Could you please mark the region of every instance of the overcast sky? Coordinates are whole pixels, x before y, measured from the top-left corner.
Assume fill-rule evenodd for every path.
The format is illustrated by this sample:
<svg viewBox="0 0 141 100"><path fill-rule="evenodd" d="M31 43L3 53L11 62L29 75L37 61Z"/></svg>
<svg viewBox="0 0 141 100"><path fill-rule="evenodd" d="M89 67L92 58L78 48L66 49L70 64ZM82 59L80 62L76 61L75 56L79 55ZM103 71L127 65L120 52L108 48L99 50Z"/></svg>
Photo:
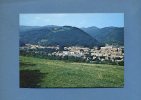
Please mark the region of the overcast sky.
<svg viewBox="0 0 141 100"><path fill-rule="evenodd" d="M124 14L122 13L64 13L60 14L60 13L53 14L49 13L51 14L20 14L19 19L20 25L31 26L37 26L54 25L62 26L66 25L78 27L88 27L95 26L100 28L105 27L111 26L120 27L124 27Z"/></svg>

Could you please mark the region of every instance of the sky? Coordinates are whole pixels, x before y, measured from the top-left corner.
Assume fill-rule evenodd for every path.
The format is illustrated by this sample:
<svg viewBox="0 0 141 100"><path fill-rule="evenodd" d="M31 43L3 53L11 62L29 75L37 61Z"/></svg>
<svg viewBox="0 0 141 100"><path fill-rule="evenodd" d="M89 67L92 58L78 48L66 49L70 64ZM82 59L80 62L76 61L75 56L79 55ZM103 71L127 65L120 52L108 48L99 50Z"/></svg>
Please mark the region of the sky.
<svg viewBox="0 0 141 100"><path fill-rule="evenodd" d="M82 27L80 28L84 27L88 27L95 26L100 28L112 26L117 27L124 27L124 14L122 13L52 13L48 14L20 14L19 17L19 23L20 25L29 26L43 26L50 25L65 26L65 25L69 26Z"/></svg>

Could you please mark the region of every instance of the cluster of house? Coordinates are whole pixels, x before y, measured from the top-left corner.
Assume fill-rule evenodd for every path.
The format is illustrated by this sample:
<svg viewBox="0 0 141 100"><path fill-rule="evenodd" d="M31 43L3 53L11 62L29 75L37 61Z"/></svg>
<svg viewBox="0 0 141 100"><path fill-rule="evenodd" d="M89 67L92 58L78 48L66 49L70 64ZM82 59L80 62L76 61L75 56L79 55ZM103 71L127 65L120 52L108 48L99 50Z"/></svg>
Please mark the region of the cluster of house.
<svg viewBox="0 0 141 100"><path fill-rule="evenodd" d="M69 56L80 57L86 59L91 59L93 61L98 60L102 61L109 60L114 62L115 61L123 61L124 59L124 47L116 47L107 45L103 47L95 47L91 49L87 47L80 47L76 46L66 47L65 46L63 50L59 50L59 46L51 46L45 47L37 45L26 44L26 46L20 48L33 49L42 48L42 49L46 48L55 49L55 51L50 53L46 53L50 56L54 55L56 56L60 56L64 57L65 56Z"/></svg>
<svg viewBox="0 0 141 100"><path fill-rule="evenodd" d="M72 56L79 57L83 57L87 54L89 54L90 49L88 48L86 48L73 46L71 47L64 47L64 50L62 51L53 52L52 55L61 56Z"/></svg>
<svg viewBox="0 0 141 100"><path fill-rule="evenodd" d="M92 55L94 60L97 59L101 60L102 61L106 60L115 61L123 61L124 59L124 47L120 47L116 48L118 47L108 46L104 46L106 47L102 47L99 49L91 49L91 55Z"/></svg>
<svg viewBox="0 0 141 100"><path fill-rule="evenodd" d="M99 47L101 48L95 47L92 49L85 47L86 48L82 47L76 47L72 46L74 47L64 47L64 51L57 51L52 53L52 55L61 56L70 56L81 57L85 59L92 59L93 61L96 60L105 61L103 60L118 61L123 61L124 59L124 48L122 47L117 47L119 48L111 46Z"/></svg>
<svg viewBox="0 0 141 100"><path fill-rule="evenodd" d="M44 48L52 49L59 50L59 46L44 46L38 45L28 44L24 44L26 45L19 48L22 49L46 49Z"/></svg>

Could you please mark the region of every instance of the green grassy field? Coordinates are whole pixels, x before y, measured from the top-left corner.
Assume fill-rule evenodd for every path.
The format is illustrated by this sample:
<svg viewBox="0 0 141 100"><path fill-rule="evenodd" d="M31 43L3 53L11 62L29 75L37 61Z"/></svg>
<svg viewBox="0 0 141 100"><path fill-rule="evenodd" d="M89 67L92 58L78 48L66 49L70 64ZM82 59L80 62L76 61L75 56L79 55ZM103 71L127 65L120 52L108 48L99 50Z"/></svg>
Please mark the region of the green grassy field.
<svg viewBox="0 0 141 100"><path fill-rule="evenodd" d="M76 63L68 62L56 60L52 60L37 58L20 56L20 87L27 88L37 88L42 87L40 88L49 87L53 87L51 88L57 87L61 87L59 88L66 87L90 87L123 87L124 85L124 67L122 66L113 65L99 64L78 63Z"/></svg>

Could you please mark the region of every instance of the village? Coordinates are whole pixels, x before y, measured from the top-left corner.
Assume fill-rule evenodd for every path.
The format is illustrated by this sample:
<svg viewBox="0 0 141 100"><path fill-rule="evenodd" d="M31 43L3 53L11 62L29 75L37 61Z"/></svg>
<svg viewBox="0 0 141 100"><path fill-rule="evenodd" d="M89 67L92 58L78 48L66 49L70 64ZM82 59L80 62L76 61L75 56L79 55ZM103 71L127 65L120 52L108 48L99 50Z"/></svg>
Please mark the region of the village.
<svg viewBox="0 0 141 100"><path fill-rule="evenodd" d="M100 60L98 61L104 61L119 62L124 61L124 47L118 47L106 44L105 46L101 47L96 47L90 48L86 47L74 46L66 47L62 47L64 48L60 50L60 48L57 44L57 46L43 46L37 45L27 44L24 46L20 47L20 50L23 50L27 52L31 51L37 54L46 54L48 56L55 56L62 57L62 58L66 56L71 56L84 59L94 61ZM52 50L51 51L51 52L48 51Z"/></svg>

